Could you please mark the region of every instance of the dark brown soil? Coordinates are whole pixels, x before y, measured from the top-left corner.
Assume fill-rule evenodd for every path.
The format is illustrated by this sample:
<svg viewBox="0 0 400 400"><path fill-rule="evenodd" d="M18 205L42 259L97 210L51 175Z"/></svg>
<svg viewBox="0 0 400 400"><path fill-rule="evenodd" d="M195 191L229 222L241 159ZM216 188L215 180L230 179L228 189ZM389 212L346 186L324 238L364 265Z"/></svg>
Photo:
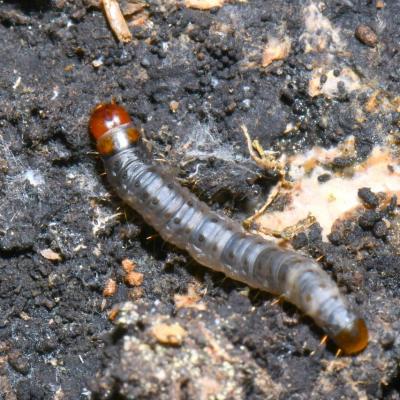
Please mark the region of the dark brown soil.
<svg viewBox="0 0 400 400"><path fill-rule="evenodd" d="M368 156L373 146L399 130L400 114L394 110L365 113L362 120L357 117L368 97L368 92L344 94L333 99L308 96L307 87L316 53L305 53L302 42L304 2L259 0L230 3L215 11L196 11L171 2L148 1L150 25L132 28L133 42L125 45L117 44L101 11L83 0L0 1L0 399L8 399L281 399L399 399L400 325L400 222L396 207L374 216L368 210L357 220L347 221L336 227L328 242L322 242L317 224L294 240L294 245L316 258L322 256L322 266L330 271L353 305L365 316L371 332L370 346L359 356L335 358L335 346L319 347L323 332L289 304L273 305L275 298L226 279L194 263L189 257L156 238L146 239L156 233L110 191L87 132L88 113L97 103L114 99L125 105L151 141L153 153L208 204L241 220L264 199L276 179L273 171L261 171L250 158L239 126L244 123L253 137L258 137L263 147L290 153L318 145L331 146L354 134L358 161ZM396 0L385 0L384 8L378 9L375 1L344 1L327 2L322 14L338 29L347 51L336 55L332 66L352 68L364 84L394 96L400 92L400 3ZM283 29L293 42L288 58L263 69L259 67L263 46ZM161 321L180 324L188 333L181 346L171 347L158 344L150 330ZM176 309L173 294L184 294L193 282L203 290L206 310ZM121 260L131 258L144 276L142 291L125 286ZM364 44L355 37L355 29L364 24L378 36L375 48ZM117 294L105 300L102 292L108 278L118 281ZM43 249L51 249L62 257L54 262L40 255ZM112 324L107 315L117 303L123 308ZM300 126L296 133L283 134L289 121ZM176 113L171 112L170 101L180 102ZM99 68L92 65L95 60L103 62ZM391 227L381 223L384 217Z"/></svg>

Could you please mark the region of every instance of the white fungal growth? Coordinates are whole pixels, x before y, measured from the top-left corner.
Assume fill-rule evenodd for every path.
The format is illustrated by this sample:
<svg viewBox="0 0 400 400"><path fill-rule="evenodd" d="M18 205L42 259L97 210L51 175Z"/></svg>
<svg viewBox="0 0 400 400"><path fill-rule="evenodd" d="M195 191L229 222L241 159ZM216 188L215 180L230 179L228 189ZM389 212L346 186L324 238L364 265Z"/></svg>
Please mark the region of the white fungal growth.
<svg viewBox="0 0 400 400"><path fill-rule="evenodd" d="M303 10L305 29L304 33L300 36L300 40L304 43L306 53L312 52L335 51L343 50L343 42L340 36L340 29L334 26L328 18L323 15L323 10L325 6L323 2L310 2Z"/></svg>
<svg viewBox="0 0 400 400"><path fill-rule="evenodd" d="M347 218L361 206L361 201L358 196L358 188L369 187L375 193L383 192L389 196L396 194L400 199L400 168L397 161L386 147L375 147L367 160L348 169L343 173L330 171L329 165L334 158L342 155L338 148L326 149L316 147L306 153L293 156L288 162L290 166L290 174L294 181L292 188L280 192L290 197L289 203L283 211L268 211L255 220L260 229L273 227L275 231L283 231L287 228L295 225L310 215L314 216L322 228L322 234L325 239L330 232L335 221L342 218ZM326 182L322 183L318 181L318 176L330 172L331 178Z"/></svg>
<svg viewBox="0 0 400 400"><path fill-rule="evenodd" d="M97 206L94 208L95 218L92 222L92 233L95 237L96 236L101 232L103 232L109 224L119 218L122 214L123 213L115 213L110 215L107 211Z"/></svg>
<svg viewBox="0 0 400 400"><path fill-rule="evenodd" d="M349 68L346 67L341 70L336 71L332 69L326 71L324 68L318 68L313 70L311 79L309 80L308 93L312 98L321 94L328 98L332 98L361 89L361 82L359 76ZM326 81L322 83L321 78L324 74Z"/></svg>
<svg viewBox="0 0 400 400"><path fill-rule="evenodd" d="M213 134L208 124L202 124L198 123L193 129L191 133L186 136L188 139L186 143L181 146L184 150L185 158L188 159L194 157L199 160L207 160L211 157L229 162L236 161L245 161L245 158L237 152L232 144L228 143L223 143L219 137Z"/></svg>
<svg viewBox="0 0 400 400"><path fill-rule="evenodd" d="M42 174L37 170L28 169L25 173L23 173L21 177L23 181L24 180L28 181L32 186L36 187L45 184L45 180Z"/></svg>

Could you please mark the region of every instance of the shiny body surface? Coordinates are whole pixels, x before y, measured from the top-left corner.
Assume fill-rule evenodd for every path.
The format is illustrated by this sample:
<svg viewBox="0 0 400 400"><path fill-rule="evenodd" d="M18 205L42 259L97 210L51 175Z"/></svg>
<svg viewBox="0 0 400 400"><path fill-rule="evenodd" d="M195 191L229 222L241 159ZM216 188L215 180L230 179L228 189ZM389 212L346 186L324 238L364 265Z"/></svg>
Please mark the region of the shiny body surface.
<svg viewBox="0 0 400 400"><path fill-rule="evenodd" d="M163 172L159 166L153 163L138 135L131 135L132 126L129 122L115 126L101 135L92 134L96 138L99 151L103 154L103 159L108 178L120 197L143 217L145 221L159 232L163 239L186 251L199 263L251 286L277 295L292 303L309 316L326 332L345 353L352 354L360 351L365 348L368 342L368 332L364 321L355 315L350 309L335 283L330 277L316 262L300 253L284 249L258 235L247 233L240 224L211 210L207 205L196 198L188 189L183 187L171 176ZM108 151L101 151L105 146Z"/></svg>

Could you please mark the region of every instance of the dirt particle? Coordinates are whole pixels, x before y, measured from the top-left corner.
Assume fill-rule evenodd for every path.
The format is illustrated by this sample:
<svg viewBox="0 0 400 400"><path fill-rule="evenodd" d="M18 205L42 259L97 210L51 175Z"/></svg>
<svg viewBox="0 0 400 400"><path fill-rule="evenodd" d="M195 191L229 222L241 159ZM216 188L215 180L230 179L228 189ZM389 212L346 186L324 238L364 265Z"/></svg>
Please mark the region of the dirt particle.
<svg viewBox="0 0 400 400"><path fill-rule="evenodd" d="M359 217L358 222L359 224L362 228L367 230L373 228L376 222L377 222L381 219L381 215L377 212L372 210L367 210Z"/></svg>
<svg viewBox="0 0 400 400"><path fill-rule="evenodd" d="M101 59L97 59L92 61L92 65L94 68L98 68L102 66L103 65L103 61Z"/></svg>
<svg viewBox="0 0 400 400"><path fill-rule="evenodd" d="M367 25L362 24L358 25L355 31L355 37L362 43L370 47L374 47L376 46L378 42L378 38L375 32Z"/></svg>
<svg viewBox="0 0 400 400"><path fill-rule="evenodd" d="M176 346L180 346L184 339L187 334L186 330L177 323L170 325L163 323L159 323L153 327L151 332L157 341L162 344Z"/></svg>
<svg viewBox="0 0 400 400"><path fill-rule="evenodd" d="M320 183L324 183L330 180L332 176L328 173L325 173L320 175L319 174L318 178L317 178Z"/></svg>
<svg viewBox="0 0 400 400"><path fill-rule="evenodd" d="M24 357L22 355L19 351L13 351L8 354L8 361L11 367L16 371L24 375L26 375L29 373L30 367L28 360Z"/></svg>
<svg viewBox="0 0 400 400"><path fill-rule="evenodd" d="M354 158L350 157L335 157L332 161L332 167L335 168L341 169L352 166L354 164L355 160Z"/></svg>
<svg viewBox="0 0 400 400"><path fill-rule="evenodd" d="M289 38L285 37L284 39L271 38L266 46L265 46L262 57L262 67L266 67L270 65L274 61L286 59L289 54L291 45Z"/></svg>
<svg viewBox="0 0 400 400"><path fill-rule="evenodd" d="M307 236L304 232L300 232L300 233L296 235L292 241L292 245L295 250L297 250L304 247L308 245L308 240Z"/></svg>
<svg viewBox="0 0 400 400"><path fill-rule="evenodd" d="M144 293L144 291L142 287L134 287L130 293L130 298L133 300L137 300L143 297Z"/></svg>
<svg viewBox="0 0 400 400"><path fill-rule="evenodd" d="M124 278L124 282L129 286L140 286L143 282L143 274L139 272L135 272L133 271L126 274L126 276Z"/></svg>
<svg viewBox="0 0 400 400"><path fill-rule="evenodd" d="M191 8L201 10L209 10L209 9L222 7L224 3L224 0L186 0L185 5L187 8Z"/></svg>
<svg viewBox="0 0 400 400"><path fill-rule="evenodd" d="M378 196L373 193L370 188L366 187L358 189L358 196L362 201L365 206L371 208L376 208L379 204L379 200Z"/></svg>
<svg viewBox="0 0 400 400"><path fill-rule="evenodd" d="M115 280L110 278L111 279L108 279L104 287L103 292L103 296L106 297L110 297L114 295L117 289L117 285Z"/></svg>
<svg viewBox="0 0 400 400"><path fill-rule="evenodd" d="M382 336L380 337L379 341L383 348L386 349L390 349L393 345L394 343L396 338L393 332L384 332Z"/></svg>
<svg viewBox="0 0 400 400"><path fill-rule="evenodd" d="M379 91L375 91L368 99L366 102L364 106L364 110L369 113L372 113L377 111L380 103L379 98L378 100Z"/></svg>
<svg viewBox="0 0 400 400"><path fill-rule="evenodd" d="M175 305L177 309L182 308L193 308L199 310L203 310L207 309L205 304L201 302L201 296L197 293L194 285L190 285L188 288L188 293L185 295L176 294L174 295L174 299Z"/></svg>
<svg viewBox="0 0 400 400"><path fill-rule="evenodd" d="M171 112L175 113L178 109L179 105L179 102L175 101L171 101L169 104L169 105Z"/></svg>
<svg viewBox="0 0 400 400"><path fill-rule="evenodd" d="M386 223L383 221L379 221L374 224L373 231L374 236L378 238L382 238L388 235L388 229Z"/></svg>
<svg viewBox="0 0 400 400"><path fill-rule="evenodd" d="M46 337L41 340L36 344L35 349L38 354L46 354L50 353L56 349L58 344L56 338L52 337Z"/></svg>
<svg viewBox="0 0 400 400"><path fill-rule="evenodd" d="M108 319L113 322L119 313L120 309L119 305L116 305L116 306L112 308L108 314Z"/></svg>
<svg viewBox="0 0 400 400"><path fill-rule="evenodd" d="M122 12L125 17L130 17L141 12L148 6L145 2L137 1L132 1L130 2L122 2Z"/></svg>
<svg viewBox="0 0 400 400"><path fill-rule="evenodd" d="M59 254L50 249L44 249L40 251L40 253L45 259L53 261L59 261L63 258Z"/></svg>
<svg viewBox="0 0 400 400"><path fill-rule="evenodd" d="M21 319L25 321L29 321L31 318L26 312L22 311L19 315Z"/></svg>
<svg viewBox="0 0 400 400"><path fill-rule="evenodd" d="M133 271L135 269L136 265L132 260L128 259L123 259L121 265L125 273L129 273Z"/></svg>

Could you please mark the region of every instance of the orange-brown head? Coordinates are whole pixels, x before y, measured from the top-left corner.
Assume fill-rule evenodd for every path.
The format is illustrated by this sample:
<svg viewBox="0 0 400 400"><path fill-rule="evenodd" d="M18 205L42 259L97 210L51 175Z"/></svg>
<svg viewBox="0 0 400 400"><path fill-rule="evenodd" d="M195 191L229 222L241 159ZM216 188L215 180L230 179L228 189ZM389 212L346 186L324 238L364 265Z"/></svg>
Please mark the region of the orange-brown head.
<svg viewBox="0 0 400 400"><path fill-rule="evenodd" d="M354 320L352 324L347 328L343 328L337 335L332 338L338 346L344 353L349 355L357 353L363 350L367 346L369 337L368 334L368 330L365 323L366 322L362 319L359 318Z"/></svg>
<svg viewBox="0 0 400 400"><path fill-rule="evenodd" d="M89 132L96 141L98 151L103 155L108 155L127 147L127 144L137 142L140 136L139 132L131 125L129 125L122 130L118 131L116 135L111 135L104 136L106 133L115 128L132 123L132 120L125 108L114 103L107 104L100 104L93 109L89 122Z"/></svg>
<svg viewBox="0 0 400 400"><path fill-rule="evenodd" d="M89 123L89 130L94 139L97 140L108 131L113 128L117 127L124 124L131 123L132 120L125 108L113 103L108 104L101 104L95 107L95 108L92 112Z"/></svg>

